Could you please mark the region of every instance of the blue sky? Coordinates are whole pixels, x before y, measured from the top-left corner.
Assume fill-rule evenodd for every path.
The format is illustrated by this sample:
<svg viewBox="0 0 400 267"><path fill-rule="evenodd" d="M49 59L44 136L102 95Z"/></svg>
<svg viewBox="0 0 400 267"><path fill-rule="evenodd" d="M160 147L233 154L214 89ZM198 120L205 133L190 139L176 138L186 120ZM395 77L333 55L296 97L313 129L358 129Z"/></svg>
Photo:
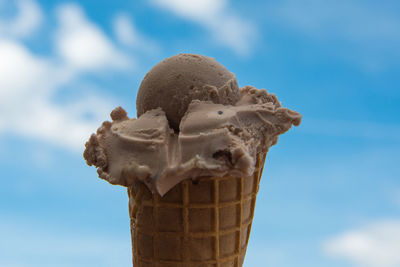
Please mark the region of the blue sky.
<svg viewBox="0 0 400 267"><path fill-rule="evenodd" d="M182 52L198 53L214 57L236 75L240 86L251 85L276 93L283 105L303 114L303 124L280 137L278 144L270 149L261 183L251 237L244 266L305 267L400 267L400 118L400 30L400 5L398 1L320 1L316 0L294 1L179 0L99 1L0 0L0 166L2 170L0 192L0 266L131 266L129 221L126 190L118 186L112 186L99 179L94 168L86 166L82 156L84 142L116 106L122 105L132 118L136 116L135 98L141 79L152 66L164 58Z"/></svg>

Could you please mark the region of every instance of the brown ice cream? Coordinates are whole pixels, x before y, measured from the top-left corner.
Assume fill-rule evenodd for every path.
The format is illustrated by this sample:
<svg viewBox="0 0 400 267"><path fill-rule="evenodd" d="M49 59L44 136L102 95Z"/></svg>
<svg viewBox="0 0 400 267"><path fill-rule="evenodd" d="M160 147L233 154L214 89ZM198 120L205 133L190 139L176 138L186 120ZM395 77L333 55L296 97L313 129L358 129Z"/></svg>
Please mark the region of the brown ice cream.
<svg viewBox="0 0 400 267"><path fill-rule="evenodd" d="M232 105L236 103L240 96L239 89L235 76L224 67L212 58L200 55L188 54L180 54L166 59L161 62L152 68L150 72L144 77L139 89L136 103L137 111L137 115L140 116L147 111L156 108L161 107L170 123L171 127L177 131L179 128L180 122L192 100L196 99L205 101L208 100L217 103L228 105Z"/></svg>
<svg viewBox="0 0 400 267"><path fill-rule="evenodd" d="M155 66L145 77L140 87L137 99L138 119L129 119L125 111L120 107L111 112L112 122L106 121L90 138L86 145L84 156L88 164L96 166L100 177L113 184L129 187L132 235L134 245L134 266L144 266L148 263L154 263L160 260L154 254L160 253L153 241L169 224L173 226L190 223L188 218L198 210L189 214L190 200L196 195L203 195L210 190L215 197L204 209L217 210L213 216L215 225L221 225L225 219L218 212L222 207L216 198L215 189L219 182L228 181L231 185L225 184L227 190L240 180L243 187L250 181L252 185L247 193L240 191L239 197L231 200L235 208L238 204L242 207L241 216L245 211L249 213L250 222L246 224L240 219L239 234L245 227L249 234L254 204L264 159L269 147L277 143L278 136L286 131L293 125L300 125L301 114L282 107L276 96L250 86L239 89L234 75L213 59L203 56L187 54L181 54L167 59ZM184 216L181 220L174 215L165 215L161 226L153 221L159 219L157 210L177 192L177 188L189 188L186 181L191 181L195 184L209 183L210 179L215 179L207 186L193 187L191 195L172 197L180 203L177 207L182 210ZM185 266L192 266L190 257L208 247L204 238L200 245L196 245L201 234L194 239L188 227L182 226L180 234L174 233L170 238L181 235L186 245L194 246L193 250L182 252L186 256ZM241 266L248 241L248 234L234 251L236 266ZM209 264L221 261L218 244L223 244L219 240L219 228L206 237L216 236L213 248L217 250ZM152 232L146 234L147 238L143 239L140 226L144 223L152 227ZM142 265L137 262L146 249L152 256ZM147 205L141 200L144 188L150 192ZM177 264L181 256L179 253L172 263ZM235 222L237 214L227 213ZM248 207L243 203L251 199L252 204ZM153 213L147 215L146 211L150 206ZM229 263L233 257L224 259ZM201 254L200 258L204 260L206 256ZM198 209L198 204L192 204Z"/></svg>

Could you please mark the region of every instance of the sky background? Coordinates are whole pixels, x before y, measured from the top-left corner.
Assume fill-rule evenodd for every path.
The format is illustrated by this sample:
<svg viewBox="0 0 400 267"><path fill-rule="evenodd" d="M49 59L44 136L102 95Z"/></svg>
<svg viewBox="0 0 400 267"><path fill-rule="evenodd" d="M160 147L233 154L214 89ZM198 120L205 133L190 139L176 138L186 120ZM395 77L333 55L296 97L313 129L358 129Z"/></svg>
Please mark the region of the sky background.
<svg viewBox="0 0 400 267"><path fill-rule="evenodd" d="M217 0L142 0L84 1L74 2L59 0L0 0L0 230L0 267L43 266L131 266L131 258L128 199L125 188L111 185L97 177L95 168L87 166L82 156L85 141L109 115L113 108L120 105L126 109L130 117L136 117L136 93L141 80L151 67L166 57L183 52L198 53L213 57L236 75L240 86L252 85L276 94L284 106L303 114L302 124L280 137L278 144L270 149L261 183L245 267L271 266L276 267L400 267L400 42L400 1L341 0L333 1L311 0L259 1Z"/></svg>

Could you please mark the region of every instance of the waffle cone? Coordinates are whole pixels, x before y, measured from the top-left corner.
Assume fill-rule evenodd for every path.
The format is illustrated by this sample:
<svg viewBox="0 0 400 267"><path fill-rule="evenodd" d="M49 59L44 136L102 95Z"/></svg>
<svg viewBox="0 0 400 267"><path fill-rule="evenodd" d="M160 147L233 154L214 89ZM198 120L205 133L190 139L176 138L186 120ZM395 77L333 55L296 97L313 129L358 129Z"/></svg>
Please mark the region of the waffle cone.
<svg viewBox="0 0 400 267"><path fill-rule="evenodd" d="M256 198L265 158L265 153L258 155L256 169L252 177L237 177L229 176L200 178L196 184L189 180L184 180L174 187L162 197L157 194L152 194L143 182L138 181L128 188L133 260L133 267L240 267L243 263L249 238L255 206Z"/></svg>

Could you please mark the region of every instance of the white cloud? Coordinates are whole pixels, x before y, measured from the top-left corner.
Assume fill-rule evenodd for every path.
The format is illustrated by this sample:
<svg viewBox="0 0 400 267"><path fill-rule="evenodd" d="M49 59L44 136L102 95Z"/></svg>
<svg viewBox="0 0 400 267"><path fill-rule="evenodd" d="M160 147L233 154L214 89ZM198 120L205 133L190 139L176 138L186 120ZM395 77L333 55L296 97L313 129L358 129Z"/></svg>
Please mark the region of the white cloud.
<svg viewBox="0 0 400 267"><path fill-rule="evenodd" d="M361 267L396 267L400 266L400 220L388 220L373 224L358 230L349 231L327 241L324 246L325 250L329 256L345 259Z"/></svg>
<svg viewBox="0 0 400 267"><path fill-rule="evenodd" d="M28 137L32 137L72 149L82 150L85 139L97 127L101 117L104 118L112 107L103 100L97 97L88 95L76 100L74 103L61 106L53 103L52 98L60 86L68 84L75 77L71 76L66 81L63 67L56 64L50 59L41 58L33 54L25 47L15 41L5 40L0 40L0 62L0 72L4 74L0 79L0 132L9 132ZM90 113L94 119L89 120L85 119L86 113Z"/></svg>
<svg viewBox="0 0 400 267"><path fill-rule="evenodd" d="M2 74L0 77L0 86L1 90L0 93L1 99L13 97L19 97L23 94L34 94L33 90L28 86L33 85L37 85L46 80L45 74L49 69L48 62L44 59L32 56L25 48L24 46L16 42L4 39L0 39L0 73ZM23 74L23 80L21 77Z"/></svg>
<svg viewBox="0 0 400 267"><path fill-rule="evenodd" d="M201 23L205 18L212 19L216 16L222 13L226 7L227 3L227 0L191 0L187 1L183 0L153 0L153 2L161 7L168 9L174 12L178 15L200 21Z"/></svg>
<svg viewBox="0 0 400 267"><path fill-rule="evenodd" d="M243 55L249 54L256 36L256 29L250 22L234 14L234 11L228 8L228 4L227 0L151 0L149 1L155 5L170 11L179 16L197 23L208 29L211 33L212 37L220 44L225 46L231 49L238 54Z"/></svg>
<svg viewBox="0 0 400 267"><path fill-rule="evenodd" d="M90 135L108 115L115 105L109 97L88 92L80 94L78 99L62 104L53 101L61 89L66 90L73 84L79 87L80 76L87 71L110 70L118 70L122 67L126 67L132 59L124 55L113 42L94 24L86 18L82 9L77 5L64 5L59 7L57 14L60 23L57 31L55 44L57 53L53 55L41 56L32 52L29 48L19 41L6 37L0 38L0 134L14 134L28 138L32 138L57 145L71 150L82 151L84 143Z"/></svg>
<svg viewBox="0 0 400 267"><path fill-rule="evenodd" d="M89 21L87 19L82 9L77 4L67 4L59 7L57 12L57 16L60 26L56 34L56 47L59 54L63 60L72 67L83 70L89 70L113 67L126 67L130 64L126 59L125 55L119 51L101 30L101 29Z"/></svg>
<svg viewBox="0 0 400 267"><path fill-rule="evenodd" d="M39 27L43 21L43 16L42 11L39 5L35 1L31 0L18 0L16 2L17 14L10 20L6 20L4 19L0 20L0 34L2 35L20 37L27 37L34 33Z"/></svg>
<svg viewBox="0 0 400 267"><path fill-rule="evenodd" d="M113 20L113 25L114 31L119 42L124 45L131 48L141 50L150 53L157 53L160 51L160 47L152 40L142 35L138 30L132 19L129 15L124 13L120 13L115 16Z"/></svg>

